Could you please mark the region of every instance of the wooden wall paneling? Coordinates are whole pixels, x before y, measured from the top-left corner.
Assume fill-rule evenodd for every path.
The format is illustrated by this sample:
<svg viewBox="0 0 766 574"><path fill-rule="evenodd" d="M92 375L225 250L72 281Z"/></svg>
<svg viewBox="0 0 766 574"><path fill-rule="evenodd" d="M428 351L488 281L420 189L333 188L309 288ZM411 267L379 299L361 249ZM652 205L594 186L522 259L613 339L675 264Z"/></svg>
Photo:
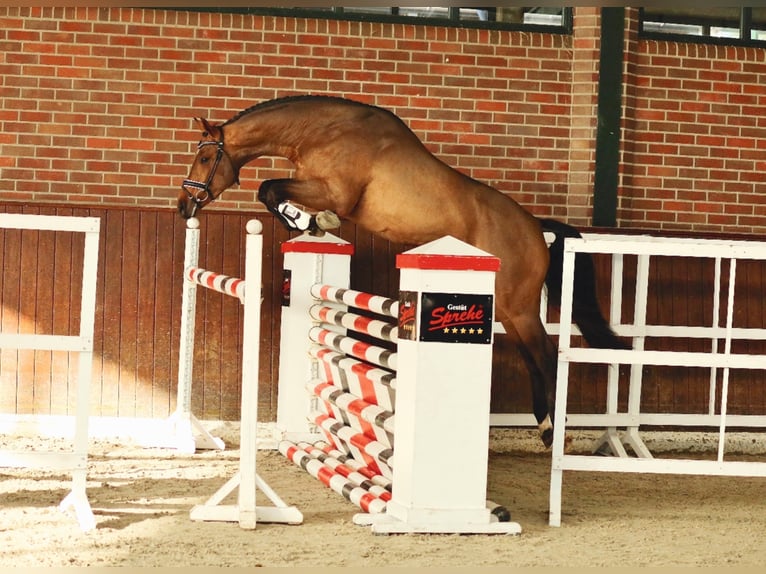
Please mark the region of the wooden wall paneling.
<svg viewBox="0 0 766 574"><path fill-rule="evenodd" d="M98 376L101 365L101 357L96 353L95 349L103 335L97 328L99 317L103 312L98 303L102 301L104 288L101 279L101 269L103 265L103 260L106 256L104 252L105 211L103 209L84 207L57 207L56 214L65 216L88 217L99 217L101 221L99 240L99 258L94 323L94 346L91 388L91 413L98 414L101 403L101 395L100 388L104 384ZM65 304L68 311L70 305L75 307L76 312L69 312L69 333L78 335L80 331L80 311L82 288L85 238L83 233L73 233L72 237L69 266L70 264L71 282L73 289L70 293L70 300ZM77 382L79 378L79 357L74 354L65 353L62 357L62 363L66 361L69 372L67 379L68 383L67 404L67 414L75 414L77 409Z"/></svg>
<svg viewBox="0 0 766 574"><path fill-rule="evenodd" d="M759 289L763 284L763 262L752 260L738 260L737 265L737 281L735 287L735 308L737 312L734 319L734 327L758 328L764 325L764 298L752 295L759 293ZM742 369L733 369L730 373L728 404L728 412L741 414L751 412L766 412L763 396L766 379L765 373L761 371ZM761 341L736 341L732 346L732 353L763 354L765 346Z"/></svg>
<svg viewBox="0 0 766 574"><path fill-rule="evenodd" d="M176 407L178 350L185 224L174 211L85 207L79 208L2 205L2 211L102 216L94 359L93 415L166 418ZM79 300L82 241L80 234L0 231L1 328L12 331L74 333L79 327ZM264 223L262 330L260 354L259 420L273 420L276 415L281 308L282 266L281 243L299 234L286 231L270 214L208 211L202 217L201 266L238 277L244 273L245 223L255 215ZM198 301L192 409L200 419L238 420L241 366L241 305L232 298L200 288ZM75 394L78 367L67 353L1 351L0 361L0 413L71 413ZM650 322L709 325L712 311L713 263L689 258L653 258L648 312ZM662 412L706 412L709 370L645 367L642 410ZM398 295L398 271L395 267L396 255L408 248L382 240L345 221L337 235L355 244L356 255L352 260L352 287L392 297ZM492 395L492 412L531 412L528 376L517 352L501 334L495 338ZM763 326L766 310L761 296L766 272L763 263L739 261L736 326ZM571 412L602 412L605 404L606 367L576 364L570 388ZM747 414L765 411L766 388L763 372L732 370L730 382L729 411ZM625 257L623 322L632 320L636 258ZM607 313L611 262L609 256L596 256L597 280L602 309ZM709 351L708 341L684 340L672 341L673 348ZM621 366L620 408L626 408L629 367ZM766 353L764 342L741 342L734 352ZM723 325L728 267L724 264L721 322ZM648 340L647 348L667 347L671 342Z"/></svg>
<svg viewBox="0 0 766 574"><path fill-rule="evenodd" d="M15 412L16 406L16 375L15 371L7 366L11 361L10 349L0 349L0 414L6 414ZM5 237L8 231L0 227L0 267L3 271L0 275L0 332L6 327L8 313L5 308L7 303L5 297L6 282Z"/></svg>
<svg viewBox="0 0 766 574"><path fill-rule="evenodd" d="M122 240L120 252L122 284L120 302L119 387L119 412L121 416L138 416L139 412L145 413L144 397L140 395L136 373L137 346L138 332L137 324L138 302L137 298L138 288L139 254L139 211L123 211Z"/></svg>
<svg viewBox="0 0 766 574"><path fill-rule="evenodd" d="M283 282L282 263L283 259L275 225L275 217L257 214L263 226L262 281L261 332L261 351L259 363L258 420L275 420L277 404L277 391L281 313L282 290Z"/></svg>
<svg viewBox="0 0 766 574"><path fill-rule="evenodd" d="M108 306L107 297L109 290L106 285L107 251L107 230L111 220L108 210L92 209L82 215L99 217L101 221L99 238L97 282L96 286L94 323L93 364L91 390L91 414L99 416L113 416L116 411L116 398L105 412L105 396L116 397L116 387L115 383L108 384L106 376L109 368L114 373L114 364L107 367L109 363L105 354L105 344L106 334L104 328L107 321L115 318ZM75 250L72 253L72 269L81 276L84 252ZM76 406L76 394L70 392L69 405L70 412L75 412ZM70 360L70 372L77 368L77 360Z"/></svg>
<svg viewBox="0 0 766 574"><path fill-rule="evenodd" d="M138 219L137 232L134 233L138 240L137 250L139 263L136 272L136 337L135 372L139 399L136 408L136 416L151 417L158 411L154 403L158 398L164 407L163 412L167 407L167 398L159 399L156 392L168 383L155 376L154 368L155 360L153 355L160 352L158 337L156 336L157 306L159 302L157 287L162 280L158 266L159 237L158 212L141 211L137 213ZM162 305L168 305L165 300Z"/></svg>
<svg viewBox="0 0 766 574"><path fill-rule="evenodd" d="M79 302L73 312L71 308L75 298L81 299L82 277L73 266L73 253L84 249L84 238L82 234L57 232L53 248L54 260L50 270L55 282L55 302L52 306L52 332L59 335L79 335L79 324L75 319L79 320L81 310ZM49 374L51 387L50 400L50 414L68 414L68 397L70 390L70 353L56 352L52 354ZM41 269L46 268L41 264Z"/></svg>
<svg viewBox="0 0 766 574"><path fill-rule="evenodd" d="M57 277L54 272L55 264L55 232L47 231L35 232L36 238L36 253L33 260L36 289L28 291L27 296L31 298L34 309L32 316L34 323L34 332L42 334L53 334L53 309L57 307L69 308L68 289L63 298L59 289L54 290L54 283L57 283ZM50 413L51 405L52 383L51 379L52 351L34 350L34 391L33 412L45 414Z"/></svg>
<svg viewBox="0 0 766 574"><path fill-rule="evenodd" d="M766 286L766 262L753 262L753 266L757 269L751 276L751 281L748 287L749 300L755 302L755 308L748 316L752 319L748 326L755 327L762 327L766 325L766 306L762 294ZM747 385L747 404L760 414L766 412L766 371L752 371L750 375L750 381ZM751 341L747 347L748 352L754 354L766 354L766 341Z"/></svg>
<svg viewBox="0 0 766 574"><path fill-rule="evenodd" d="M218 419L229 420L240 417L241 399L242 348L244 327L244 308L237 298L221 295L224 313L222 317L222 339L220 359L221 363L220 399ZM224 218L223 234L220 241L223 259L220 271L229 276L244 278L245 266L246 224L247 218L243 215L229 215ZM260 354L260 349L256 348L244 352L255 352Z"/></svg>
<svg viewBox="0 0 766 574"><path fill-rule="evenodd" d="M373 247L371 234L358 226L344 223L341 229L342 234L340 236L354 246L354 253L351 259L351 263L350 267L351 273L350 284L351 288L360 291L369 292L373 292L373 280L375 269L375 262L372 258Z"/></svg>
<svg viewBox="0 0 766 574"><path fill-rule="evenodd" d="M160 266L163 280L167 280L168 286L165 292L169 295L168 310L164 320L168 322L170 347L167 355L169 363L169 379L167 384L168 402L169 406L168 413L174 412L177 407L180 330L182 307L182 302L185 238L185 222L173 211L167 214L163 220L167 225L166 230L170 235L165 248L160 249L161 259L165 264ZM161 362L165 360L165 354L157 360L156 372L165 373ZM197 373L193 372L192 381L192 394L196 392L198 384L196 377ZM158 306L157 311L158 315L163 311Z"/></svg>
<svg viewBox="0 0 766 574"><path fill-rule="evenodd" d="M94 413L103 416L117 416L121 414L119 407L120 399L120 343L122 314L121 299L123 280L121 254L124 231L122 211L108 210L105 214L103 253L103 265L102 276L103 294L101 330L102 334L101 397L100 410Z"/></svg>
<svg viewBox="0 0 766 574"><path fill-rule="evenodd" d="M661 284L662 290L658 295L658 299L665 308L669 319L665 323L675 325L690 325L692 314L689 298L693 294L691 284L700 278L694 276L697 261L689 258L683 258L672 264L672 260L667 257L654 257L654 263L661 269L668 279ZM705 374L699 369L680 367L672 369L673 373L669 378L662 378L658 383L659 408L664 412L679 412L679 403L687 404L690 396L689 389L690 382ZM682 351L692 351L695 344L694 340L686 338L676 338L670 339L662 338L659 342L661 348Z"/></svg>
<svg viewBox="0 0 766 574"><path fill-rule="evenodd" d="M491 392L490 411L494 413L524 413L531 412L532 405L531 390L528 374L517 349L511 342L509 337L504 334L496 334L493 345L493 358Z"/></svg>
<svg viewBox="0 0 766 574"><path fill-rule="evenodd" d="M35 328L37 277L37 249L40 231L32 230L22 230L21 237L19 290L19 304L18 309L20 333L35 333ZM25 414L35 413L35 367L35 363L37 351L31 350L20 350L18 368L20 381L18 397L18 408Z"/></svg>
<svg viewBox="0 0 766 574"><path fill-rule="evenodd" d="M271 418L265 419L266 411L259 413L259 418L263 420L275 420L277 411L278 393L278 383L280 352L281 314L283 267L284 257L281 250L283 243L297 236L297 233L290 232L270 214L264 214L265 221L269 221L273 234L270 250L273 255L272 266L274 277L278 279L273 286L275 298L272 305L272 327L274 352L270 357L272 373L269 399ZM265 246L264 250L270 249Z"/></svg>
<svg viewBox="0 0 766 574"><path fill-rule="evenodd" d="M577 399L579 412L604 412L606 407L606 401L608 377L608 366L600 364L573 364L572 377L575 381L574 394ZM595 288L599 302L599 306L604 317L610 320L609 309L609 298L612 269L611 268L611 254L593 254L593 261L595 272ZM579 336L577 345L586 345Z"/></svg>
<svg viewBox="0 0 766 574"><path fill-rule="evenodd" d="M164 417L175 410L177 393L178 353L177 331L180 326L180 301L182 289L183 245L182 228L178 223L179 218L176 212L157 212L156 233L156 270L154 314L154 336L152 344L153 417Z"/></svg>
<svg viewBox="0 0 766 574"><path fill-rule="evenodd" d="M13 229L4 229L2 304L2 324L0 328L4 333L11 333L18 332L19 326L19 305L20 287L19 283L20 263L21 231ZM5 412L17 413L19 404L19 351L3 348L0 352L0 398L3 402Z"/></svg>
<svg viewBox="0 0 766 574"><path fill-rule="evenodd" d="M691 258L686 258L688 267L686 276L676 275L675 282L686 284L686 321L688 325L701 326L708 326L712 325L715 269L715 263L713 259ZM686 392L676 396L674 403L676 408L681 412L703 413L707 411L709 403L709 391L710 369L687 369L687 385L682 389ZM696 352L711 352L711 341L707 339L692 339L689 343L689 349ZM665 258L667 264L675 267L676 263L672 258ZM725 307L727 295L723 295L722 302ZM674 291L670 296L677 298L674 285Z"/></svg>
<svg viewBox="0 0 766 574"><path fill-rule="evenodd" d="M192 411L205 420L211 411L211 406L216 400L213 395L220 393L220 350L222 335L223 296L207 289L197 289L197 315L195 339L195 371L199 375L195 376L196 390L192 396ZM206 216L201 225L199 266L219 273L222 269L222 255L220 238L223 225L221 218Z"/></svg>
<svg viewBox="0 0 766 574"><path fill-rule="evenodd" d="M662 297L663 290L659 287L661 279L665 280L658 267L656 258L652 258L649 271L649 291L647 295L647 308L646 315L648 324L657 324L661 315L669 318L672 310L670 303ZM665 371L663 367L649 366L643 366L642 389L642 409L652 412L661 412L662 379ZM658 349L662 345L655 339L647 338L645 342L645 349Z"/></svg>
<svg viewBox="0 0 766 574"><path fill-rule="evenodd" d="M136 416L144 410L136 378L136 367L138 331L137 321L138 313L138 276L139 260L138 256L139 222L139 211L123 211L122 235L120 252L122 283L120 291L120 335L119 356L120 388L118 408L121 416Z"/></svg>

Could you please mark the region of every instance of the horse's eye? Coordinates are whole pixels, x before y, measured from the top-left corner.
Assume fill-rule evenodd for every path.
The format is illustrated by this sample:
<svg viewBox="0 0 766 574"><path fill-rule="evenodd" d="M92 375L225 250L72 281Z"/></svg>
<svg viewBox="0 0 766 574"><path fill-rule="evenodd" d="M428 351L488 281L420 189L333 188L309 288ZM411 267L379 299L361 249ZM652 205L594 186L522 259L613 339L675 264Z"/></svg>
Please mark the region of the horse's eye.
<svg viewBox="0 0 766 574"><path fill-rule="evenodd" d="M203 158L200 158L200 163L204 164L208 163L209 159L210 158L205 157L201 157Z"/></svg>

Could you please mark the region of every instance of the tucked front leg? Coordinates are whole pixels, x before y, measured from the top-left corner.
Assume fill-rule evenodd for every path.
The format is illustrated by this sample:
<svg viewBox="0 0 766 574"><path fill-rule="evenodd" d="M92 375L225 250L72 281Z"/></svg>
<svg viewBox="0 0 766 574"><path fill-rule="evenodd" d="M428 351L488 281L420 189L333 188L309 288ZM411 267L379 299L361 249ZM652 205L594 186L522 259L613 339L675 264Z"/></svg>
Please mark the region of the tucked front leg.
<svg viewBox="0 0 766 574"><path fill-rule="evenodd" d="M310 214L287 201L295 201L310 208L319 209L328 202L326 186L317 180L276 179L263 181L259 189L258 198L277 219L289 230L308 231L312 234L321 235L327 230L336 228L340 226L340 220L334 212L326 209L315 215Z"/></svg>
<svg viewBox="0 0 766 574"><path fill-rule="evenodd" d="M333 203L333 198L327 185L324 181L316 179L306 180L285 178L264 181L259 188L258 199L262 202L271 210L284 201L289 200L305 206L316 211L327 209L337 211L336 207Z"/></svg>

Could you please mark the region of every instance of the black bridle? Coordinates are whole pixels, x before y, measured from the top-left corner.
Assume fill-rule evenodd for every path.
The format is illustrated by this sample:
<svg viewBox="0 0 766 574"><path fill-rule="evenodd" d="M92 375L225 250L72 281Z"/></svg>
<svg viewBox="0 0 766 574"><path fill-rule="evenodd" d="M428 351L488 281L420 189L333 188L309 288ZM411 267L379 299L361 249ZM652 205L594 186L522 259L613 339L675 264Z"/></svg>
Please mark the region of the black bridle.
<svg viewBox="0 0 766 574"><path fill-rule="evenodd" d="M205 140L199 142L197 149L199 150L208 145L216 145L217 147L215 160L206 181L202 182L190 179L185 179L182 184L182 188L195 206L191 216L193 216L197 209L201 208L203 202L209 200L211 202L218 198L224 190L215 195L211 191L210 186L223 156L226 155L233 167L231 159L225 151L223 141L215 141ZM235 169L235 182L239 184L239 177Z"/></svg>

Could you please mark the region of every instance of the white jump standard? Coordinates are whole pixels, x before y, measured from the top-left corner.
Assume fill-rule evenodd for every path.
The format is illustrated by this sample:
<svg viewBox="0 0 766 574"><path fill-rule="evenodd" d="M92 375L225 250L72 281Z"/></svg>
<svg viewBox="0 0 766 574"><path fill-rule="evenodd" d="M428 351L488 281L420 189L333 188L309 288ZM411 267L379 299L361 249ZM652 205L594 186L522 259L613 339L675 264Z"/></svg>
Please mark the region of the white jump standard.
<svg viewBox="0 0 766 574"><path fill-rule="evenodd" d="M239 471L202 505L195 506L190 513L192 520L238 522L242 529L255 529L258 522L270 522L292 524L302 524L303 517L298 509L285 503L257 473L256 459L257 413L258 401L261 291L263 238L261 222L254 219L247 222L245 279L231 278L196 267L196 258L199 242L199 221L191 217L187 222L186 247L194 250L194 254L187 253L185 260L194 264L185 268L185 296L188 292L190 299L184 307L184 313L190 313L191 329L182 330L181 353L182 363L185 356L189 359L187 378L190 390L191 367L191 353L194 343L193 319L195 290L189 289L189 284L200 285L240 299L244 306L243 323L242 373L240 432L240 460ZM261 491L274 506L256 506L256 490ZM238 488L237 504L223 504L224 500ZM183 408L184 417L191 415L187 406Z"/></svg>
<svg viewBox="0 0 766 574"><path fill-rule="evenodd" d="M78 364L77 391L73 447L71 452L22 452L0 451L0 467L21 467L54 468L71 471L72 477L72 489L59 506L64 512L73 509L82 531L91 531L97 526L86 492L88 457L90 391L93 366L93 350L100 223L100 219L93 217L53 216L25 214L0 214L0 228L83 233L84 237L79 329L76 335L0 333L0 348L77 352L79 357Z"/></svg>
<svg viewBox="0 0 766 574"><path fill-rule="evenodd" d="M398 256L397 265L402 271L399 302L348 290L351 245L329 234L317 238L306 234L284 243L286 297L282 320L278 427L286 440L279 444L284 455L367 512L354 517L357 524L369 524L374 533L519 533L522 529L502 512L486 501L495 269L500 260L448 236ZM387 308L373 311L387 315L394 309L398 326L348 313L340 302L360 308L369 303L361 300L376 298ZM383 334L398 343L395 352L357 341L345 333L354 327L367 334ZM325 413L318 412L311 402L324 404ZM314 343L305 340L310 331Z"/></svg>
<svg viewBox="0 0 766 574"><path fill-rule="evenodd" d="M558 372L550 492L549 525L558 527L561 523L563 470L766 477L766 462L725 460L726 429L731 426L766 427L766 416L728 414L727 409L730 369L766 371L766 356L732 351L732 340L766 340L766 329L743 327L734 324L745 315L734 311L738 260L766 260L766 243L751 241L597 235L579 239L567 238L564 249ZM615 331L620 335L633 337L633 348L629 350L599 349L575 346L571 338L571 323L575 253L605 253L620 257L612 283L618 285L617 294L622 291L622 254L636 255L636 289L632 323L616 325ZM647 324L647 299L650 258L662 256L712 259L714 263L712 326ZM564 452L566 423L580 425L566 417L570 363L590 363L611 365L607 413L588 415L588 426L607 428L625 427L636 458L626 457L617 435L609 443L617 457L570 454ZM641 413L641 375L644 365L708 368L711 372L709 409L707 413ZM648 451L638 435L639 425L718 426L718 454L716 460L685 458L656 458ZM645 350L644 340L653 337L661 343L673 338L707 339L711 341L711 352L694 352L671 350ZM611 375L619 365L630 365L627 412L617 412L616 381L612 389ZM722 281L721 260L729 260L728 280ZM720 396L720 405L716 413L716 396ZM722 388L715 388L719 376ZM725 317L725 325L720 325L721 315Z"/></svg>

